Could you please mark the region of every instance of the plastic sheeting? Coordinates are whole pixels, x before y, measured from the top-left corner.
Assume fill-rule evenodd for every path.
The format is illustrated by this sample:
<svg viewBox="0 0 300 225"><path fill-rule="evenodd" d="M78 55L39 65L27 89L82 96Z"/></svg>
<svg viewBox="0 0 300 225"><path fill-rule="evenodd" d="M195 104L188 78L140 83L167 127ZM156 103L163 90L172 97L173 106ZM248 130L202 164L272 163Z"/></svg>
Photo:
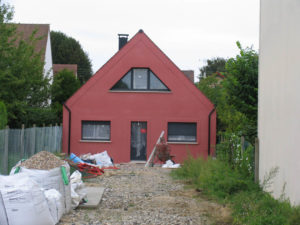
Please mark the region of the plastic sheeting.
<svg viewBox="0 0 300 225"><path fill-rule="evenodd" d="M82 176L80 172L76 170L77 171L74 171L70 177L71 185L71 192L72 204L72 208L76 208L80 203L82 199L86 197L86 193L84 191L84 187L85 187L83 182L82 181Z"/></svg>
<svg viewBox="0 0 300 225"><path fill-rule="evenodd" d="M167 160L165 164L162 165L162 168L179 168L180 166L180 164L176 164L171 160Z"/></svg>

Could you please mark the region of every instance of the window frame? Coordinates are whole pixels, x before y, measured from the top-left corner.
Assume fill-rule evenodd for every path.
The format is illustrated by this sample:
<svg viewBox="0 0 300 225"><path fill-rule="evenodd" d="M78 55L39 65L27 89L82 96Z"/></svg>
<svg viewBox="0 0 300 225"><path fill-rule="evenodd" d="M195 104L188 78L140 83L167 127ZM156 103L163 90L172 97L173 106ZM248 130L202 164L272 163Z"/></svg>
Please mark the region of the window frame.
<svg viewBox="0 0 300 225"><path fill-rule="evenodd" d="M111 140L111 121L105 120L82 120L81 123L81 140L86 142L91 141L108 142L112 141ZM100 123L96 125L109 125L109 138L84 138L83 135L83 131L84 123L87 123L90 122Z"/></svg>
<svg viewBox="0 0 300 225"><path fill-rule="evenodd" d="M197 143L197 122L168 122L167 125L168 134L167 135L167 142L170 143L188 143L193 144ZM190 124L196 126L192 129L196 129L193 131L194 135L193 135L195 139L193 140L189 140L185 139L181 140L171 140L169 139L170 131L170 127L169 125L172 124ZM183 134L182 136L184 136Z"/></svg>
<svg viewBox="0 0 300 225"><path fill-rule="evenodd" d="M132 68L128 71L125 74L121 79L110 88L110 91L120 91L137 92L170 92L170 89L161 81L158 76L149 69L151 68L139 67L136 67ZM146 77L147 83L147 88L145 89L134 88L134 70L136 70L137 69L146 69L147 71L147 79ZM150 88L150 79L151 73L167 88L165 89L156 89ZM132 86L128 89L120 88L114 88L118 82L120 82L126 75L130 75L130 86Z"/></svg>

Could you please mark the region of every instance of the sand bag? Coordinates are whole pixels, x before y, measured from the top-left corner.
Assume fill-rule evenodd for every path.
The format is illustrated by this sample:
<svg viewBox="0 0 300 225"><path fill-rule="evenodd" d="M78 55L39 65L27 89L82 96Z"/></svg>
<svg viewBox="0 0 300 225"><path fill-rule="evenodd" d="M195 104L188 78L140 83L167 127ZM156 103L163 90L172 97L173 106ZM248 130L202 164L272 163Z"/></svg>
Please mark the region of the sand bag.
<svg viewBox="0 0 300 225"><path fill-rule="evenodd" d="M19 170L19 173L24 173L28 175L28 176L39 184L46 190L53 189L57 190L62 196L64 204L64 213L68 213L71 208L71 197L70 176L70 168L68 164L64 161L60 159L50 152L43 151L34 155L26 161L22 162L20 166L15 168ZM14 174L15 172L13 169L10 174Z"/></svg>
<svg viewBox="0 0 300 225"><path fill-rule="evenodd" d="M46 199L43 191L39 185L34 181L24 174L18 174L10 176L0 176L0 187L1 199L0 204L3 204L2 211L3 215L3 208L5 209L6 219L1 216L0 223L6 225L53 225L55 224L50 213Z"/></svg>

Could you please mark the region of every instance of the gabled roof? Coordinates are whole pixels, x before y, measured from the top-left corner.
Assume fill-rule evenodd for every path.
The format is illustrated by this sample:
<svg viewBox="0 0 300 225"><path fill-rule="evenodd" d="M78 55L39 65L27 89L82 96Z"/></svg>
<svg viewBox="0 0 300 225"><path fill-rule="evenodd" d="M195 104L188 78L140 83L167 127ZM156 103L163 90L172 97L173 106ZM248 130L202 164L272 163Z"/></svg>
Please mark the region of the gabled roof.
<svg viewBox="0 0 300 225"><path fill-rule="evenodd" d="M37 30L37 32L35 35L36 38L42 37L41 40L37 41L35 49L37 53L42 51L45 53L47 42L48 34L50 29L50 25L48 24L15 24L17 33L21 34L24 41L29 40L30 36L32 35L33 31ZM42 60L44 61L45 58L45 54L42 54Z"/></svg>
<svg viewBox="0 0 300 225"><path fill-rule="evenodd" d="M67 104L70 108L77 101L87 92L97 84L98 84L97 89L98 91L101 85L109 90L130 68L137 67L149 67L156 74L161 81L169 87L171 91L174 84L174 82L179 83L182 88L183 89L193 95L199 103L203 104L209 111L215 107L211 102L190 80L168 57L165 53L161 51L147 35L141 30L136 34L130 40L130 41L113 56L72 96L67 100ZM112 73L112 71L121 65L128 67L128 68L120 73ZM161 69L163 67L163 72L157 70L159 64ZM171 74L172 77L166 77L166 74ZM150 55L150 62L146 57ZM140 57L135 58L136 54ZM148 66L151 64L153 67Z"/></svg>

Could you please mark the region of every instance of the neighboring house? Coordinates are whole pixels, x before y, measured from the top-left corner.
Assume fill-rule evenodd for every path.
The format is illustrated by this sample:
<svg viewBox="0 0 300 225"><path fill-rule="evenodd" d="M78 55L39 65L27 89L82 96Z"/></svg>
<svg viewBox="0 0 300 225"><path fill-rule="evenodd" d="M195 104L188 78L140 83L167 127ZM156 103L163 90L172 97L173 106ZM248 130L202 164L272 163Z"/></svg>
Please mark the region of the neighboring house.
<svg viewBox="0 0 300 225"><path fill-rule="evenodd" d="M278 198L283 194L290 199L293 204L300 204L300 165L299 161L300 157L300 93L299 89L300 79L299 64L300 58L299 54L300 50L300 0L261 0L260 7L260 41L259 64L259 90L258 113L259 160L259 176L261 183L269 173L277 167L278 172L272 181L269 188L273 195Z"/></svg>
<svg viewBox="0 0 300 225"><path fill-rule="evenodd" d="M48 74L50 78L53 78L52 63L52 56L50 38L50 25L48 24L15 24L17 28L17 32L21 34L23 39L24 40L29 39L29 38L36 29L38 31L37 32L34 37L44 37L40 39L42 40L38 40L36 46L35 50L38 52L42 52L42 61L44 61L44 77Z"/></svg>
<svg viewBox="0 0 300 225"><path fill-rule="evenodd" d="M165 131L165 137L170 146L175 162L181 162L190 155L195 157L202 156L214 155L216 138L216 114L214 106L179 69L149 38L141 29L130 41L126 44L102 67L65 103L63 110L63 152L81 154L102 152L106 150L116 163L138 160L143 161L147 160L154 146L162 131Z"/></svg>
<svg viewBox="0 0 300 225"><path fill-rule="evenodd" d="M77 64L53 64L53 73L54 75L61 71L65 69L73 72L77 78Z"/></svg>
<svg viewBox="0 0 300 225"><path fill-rule="evenodd" d="M220 80L224 80L225 78L225 77L222 73L218 72L214 73L216 74L216 78Z"/></svg>

